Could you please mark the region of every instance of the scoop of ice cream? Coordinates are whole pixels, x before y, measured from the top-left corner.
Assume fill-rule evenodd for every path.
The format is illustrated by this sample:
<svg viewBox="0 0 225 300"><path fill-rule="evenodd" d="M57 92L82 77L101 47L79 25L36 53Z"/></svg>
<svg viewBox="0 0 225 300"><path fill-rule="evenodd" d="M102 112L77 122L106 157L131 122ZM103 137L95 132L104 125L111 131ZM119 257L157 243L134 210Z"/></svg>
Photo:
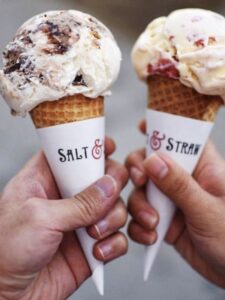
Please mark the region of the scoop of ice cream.
<svg viewBox="0 0 225 300"><path fill-rule="evenodd" d="M141 79L145 80L151 75L160 75L178 79L185 85L193 88L200 93L208 95L219 95L225 100L225 17L210 11L199 9L183 9L175 11L168 16L159 18L150 23L146 29L141 35L134 46L132 53L132 59L136 72Z"/></svg>
<svg viewBox="0 0 225 300"><path fill-rule="evenodd" d="M93 98L106 95L110 93L110 87L116 79L120 70L121 53L109 29L96 19L89 15L78 11L70 10L68 11L54 11L43 13L32 18L22 25L17 32L15 38L7 45L3 55L3 60L4 68L0 72L0 92L13 110L18 114L23 115L39 104L45 101L53 101L69 95L82 94L88 97Z"/></svg>

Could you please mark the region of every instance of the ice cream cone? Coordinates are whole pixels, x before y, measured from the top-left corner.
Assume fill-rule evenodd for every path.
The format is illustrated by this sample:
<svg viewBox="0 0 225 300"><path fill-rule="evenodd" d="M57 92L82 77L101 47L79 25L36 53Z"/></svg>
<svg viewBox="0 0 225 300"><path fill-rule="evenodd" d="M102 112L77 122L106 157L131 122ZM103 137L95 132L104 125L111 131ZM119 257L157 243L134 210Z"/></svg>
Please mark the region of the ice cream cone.
<svg viewBox="0 0 225 300"><path fill-rule="evenodd" d="M3 68L0 72L0 93L6 101L14 115L26 116L29 112L37 131L44 152L62 197L69 198L82 191L104 175L105 171L104 142L105 134L104 97L111 94L111 88L119 74L121 59L121 52L110 30L95 17L77 10L56 10L41 13L27 20L17 31L12 41L7 44L3 53ZM77 233L92 272L92 276L100 294L103 294L104 283L103 264L95 259L92 252L95 241L89 237L85 229L78 229Z"/></svg>
<svg viewBox="0 0 225 300"><path fill-rule="evenodd" d="M167 16L154 19L139 36L132 50L132 62L138 77L147 83L149 91L147 115L147 156L158 151L170 157L188 172L192 174L198 162L211 131L219 108L225 103L224 57L225 47L221 47L221 42L224 38L225 17L209 10L188 8L173 11ZM159 212L160 220L157 228L158 238L156 243L151 247L147 247L144 270L144 279L147 280L149 274L155 258L173 217L175 211L175 207L172 201L157 189L157 188L150 180L147 186L147 197L152 206Z"/></svg>
<svg viewBox="0 0 225 300"><path fill-rule="evenodd" d="M147 115L147 124L150 141L147 147L147 155L159 150L166 153L179 163L191 174L195 167L201 154L191 156L188 152L193 153L193 151L186 150L186 157L184 153L179 153L179 147L177 146L176 150L171 152L166 150L172 150L172 142L163 148L160 144L168 138L177 139L180 146L182 142L182 136L185 140L185 149L187 149L188 141L196 141L201 144L201 151L202 151L212 127L218 111L223 102L220 96L208 96L197 93L194 89L189 88L183 85L177 80L156 75L149 77L148 82L149 91L148 108L150 115ZM147 280L152 267L162 242L170 225L175 212L175 206L164 194L160 192L154 184L150 181L147 187L147 197L152 206L157 210L160 216L160 221L157 230L158 238L156 243L152 247L147 247L144 265L144 280ZM154 118L154 111L159 112ZM150 132L153 132L152 136Z"/></svg>
<svg viewBox="0 0 225 300"><path fill-rule="evenodd" d="M148 100L148 108L158 111L200 120L205 121L214 122L217 113L219 109L223 104L223 101L220 96L211 96L200 94L193 89L185 86L178 80L172 79L168 77L159 76L150 76L148 80L149 95Z"/></svg>
<svg viewBox="0 0 225 300"><path fill-rule="evenodd" d="M80 94L76 95L70 96L52 102L50 101L41 103L30 112L31 117L35 126L39 130L44 130L52 127L57 132L57 128L59 129L60 125L72 124L71 127L82 121L103 117L104 115L104 98L100 97L93 99L88 98ZM104 295L104 273L103 264L94 258L92 252L95 241L88 235L85 229L79 229L76 231L92 272L92 278L100 294ZM55 177L61 193L62 197L69 197L73 196L74 186L78 179L75 172L73 172L73 184L67 183L65 189L65 183L59 175L62 171L61 168L56 166L55 159L52 158L50 147L46 144L51 143L51 131L48 138L43 140L40 134L40 136L44 150ZM99 174L103 175L102 161L99 161L99 171L91 176L90 182L82 183L80 184L85 188L87 184L91 184L94 179L98 180ZM71 139L76 138L82 140L85 131L78 136L75 137L76 134L73 129L68 130L67 128L65 133L70 135ZM71 170L65 170L65 176L68 183L68 177L71 177ZM64 134L59 134L58 138L63 144L64 138ZM85 171L89 173L88 165L85 165L86 169ZM82 187L78 187L77 192L81 191ZM99 131L102 131L101 127Z"/></svg>

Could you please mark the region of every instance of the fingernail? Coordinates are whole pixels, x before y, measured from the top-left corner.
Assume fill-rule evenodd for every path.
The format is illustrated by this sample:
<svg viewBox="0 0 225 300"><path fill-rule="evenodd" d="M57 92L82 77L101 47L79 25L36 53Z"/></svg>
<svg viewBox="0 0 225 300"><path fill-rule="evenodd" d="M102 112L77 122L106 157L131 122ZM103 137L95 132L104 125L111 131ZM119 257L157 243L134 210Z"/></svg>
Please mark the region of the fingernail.
<svg viewBox="0 0 225 300"><path fill-rule="evenodd" d="M143 234L142 237L145 241L146 239L146 242L147 244L152 245L156 242L157 238L157 236L155 232L151 232L150 234Z"/></svg>
<svg viewBox="0 0 225 300"><path fill-rule="evenodd" d="M105 259L112 254L112 248L110 244L104 243L106 244L101 245L101 247L99 247L99 251L101 254L103 258L104 259Z"/></svg>
<svg viewBox="0 0 225 300"><path fill-rule="evenodd" d="M163 179L167 175L169 170L168 167L161 157L159 157L155 152L148 157L144 163L146 169L149 175L154 177L157 179Z"/></svg>
<svg viewBox="0 0 225 300"><path fill-rule="evenodd" d="M115 193L117 184L115 180L112 176L108 175L106 175L103 177L94 184L101 190L105 197L112 197L114 194Z"/></svg>
<svg viewBox="0 0 225 300"><path fill-rule="evenodd" d="M144 181L145 177L145 175L140 170L135 167L132 167L130 171L132 180L135 182L133 183L140 183L140 184Z"/></svg>
<svg viewBox="0 0 225 300"><path fill-rule="evenodd" d="M156 240L157 240L157 236L156 232L152 232L151 237L150 235L149 240L150 244L155 244Z"/></svg>
<svg viewBox="0 0 225 300"><path fill-rule="evenodd" d="M141 221L150 229L151 229L157 225L157 217L154 215L150 213L148 213L144 211L143 211L138 214L138 216L139 220L143 220Z"/></svg>
<svg viewBox="0 0 225 300"><path fill-rule="evenodd" d="M108 229L108 222L106 220L102 220L99 222L95 225L94 226L97 234L100 238L104 233L106 233Z"/></svg>

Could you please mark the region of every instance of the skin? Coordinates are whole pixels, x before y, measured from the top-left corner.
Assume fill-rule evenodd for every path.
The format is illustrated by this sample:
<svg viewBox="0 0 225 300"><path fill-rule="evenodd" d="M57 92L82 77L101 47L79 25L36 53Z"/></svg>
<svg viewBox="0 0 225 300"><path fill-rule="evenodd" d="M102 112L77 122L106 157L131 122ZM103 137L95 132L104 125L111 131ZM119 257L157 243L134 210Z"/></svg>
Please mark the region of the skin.
<svg viewBox="0 0 225 300"><path fill-rule="evenodd" d="M224 234L225 230L225 186L224 182L225 174L225 162L215 148L212 142L208 142L201 158L194 172L193 176L188 175L183 169L168 157L159 153L152 155L146 159L144 149L137 150L129 155L125 162L135 187L129 198L128 210L132 217L128 230L129 236L135 241L141 244L149 245L154 244L157 239L157 225L159 221L159 217L156 211L147 202L145 195L145 185L148 179L153 181L155 185L175 203L178 209L166 236L166 241L174 247L192 267L210 281L221 287L225 288L225 238ZM145 132L145 122L141 122L140 128L143 133Z"/></svg>
<svg viewBox="0 0 225 300"><path fill-rule="evenodd" d="M42 152L38 152L25 166L6 186L0 197L0 226L1 230L0 239L0 299L12 300L17 299L46 299L50 300L65 299L76 290L91 274L90 270L74 230L81 227L88 227L88 232L96 241L93 252L97 259L106 263L126 253L128 245L126 237L117 230L125 225L127 218L127 211L120 197L121 191L128 181L128 174L125 167L110 159L106 159L106 175L84 191L70 199L59 200L60 196L54 180L44 156ZM111 139L106 138L106 157L115 151L115 144Z"/></svg>

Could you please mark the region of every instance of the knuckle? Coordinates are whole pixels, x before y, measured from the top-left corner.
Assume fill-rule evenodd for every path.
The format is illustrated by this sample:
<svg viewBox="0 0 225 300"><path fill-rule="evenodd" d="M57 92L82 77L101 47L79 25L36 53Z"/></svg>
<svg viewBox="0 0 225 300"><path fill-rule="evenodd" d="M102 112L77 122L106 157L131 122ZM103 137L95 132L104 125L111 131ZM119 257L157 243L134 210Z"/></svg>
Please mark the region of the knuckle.
<svg viewBox="0 0 225 300"><path fill-rule="evenodd" d="M123 233L119 232L117 236L117 242L119 246L120 244L121 253L122 255L127 253L128 249L128 240L127 238Z"/></svg>
<svg viewBox="0 0 225 300"><path fill-rule="evenodd" d="M120 172L120 176L124 178L128 177L129 175L128 174L128 170L124 167L125 166L119 163L117 165L117 171Z"/></svg>
<svg viewBox="0 0 225 300"><path fill-rule="evenodd" d="M84 221L91 224L95 219L99 217L101 210L102 202L100 198L99 200L99 196L93 193L89 193L83 194L85 193L81 193L75 196L75 198L76 204L79 209L81 213L81 217L84 218Z"/></svg>
<svg viewBox="0 0 225 300"><path fill-rule="evenodd" d="M137 151L133 151L133 153L132 151L128 157L128 162L131 164L135 164L138 158L138 156Z"/></svg>
<svg viewBox="0 0 225 300"><path fill-rule="evenodd" d="M128 208L127 208L129 213L132 213L134 210L138 201L140 198L140 190L135 188L134 188L130 195L128 199Z"/></svg>
<svg viewBox="0 0 225 300"><path fill-rule="evenodd" d="M185 174L187 173L183 172L177 176L176 177L173 182L174 183L169 186L170 193L175 194L175 192L177 196L182 196L187 194L189 190L190 186L190 182L189 177Z"/></svg>
<svg viewBox="0 0 225 300"><path fill-rule="evenodd" d="M116 215L117 213L117 219L120 220L120 224L122 227L125 226L126 223L128 218L128 213L125 205L121 199L121 201L118 205Z"/></svg>
<svg viewBox="0 0 225 300"><path fill-rule="evenodd" d="M129 176L128 170L125 167L125 166L118 162L114 161L113 160L111 167L110 174L116 179L118 179L121 183L121 185L128 180Z"/></svg>
<svg viewBox="0 0 225 300"><path fill-rule="evenodd" d="M126 164L129 168L130 166L135 164L138 158L137 152L136 151L132 151L134 152L131 152L128 156L126 160Z"/></svg>

